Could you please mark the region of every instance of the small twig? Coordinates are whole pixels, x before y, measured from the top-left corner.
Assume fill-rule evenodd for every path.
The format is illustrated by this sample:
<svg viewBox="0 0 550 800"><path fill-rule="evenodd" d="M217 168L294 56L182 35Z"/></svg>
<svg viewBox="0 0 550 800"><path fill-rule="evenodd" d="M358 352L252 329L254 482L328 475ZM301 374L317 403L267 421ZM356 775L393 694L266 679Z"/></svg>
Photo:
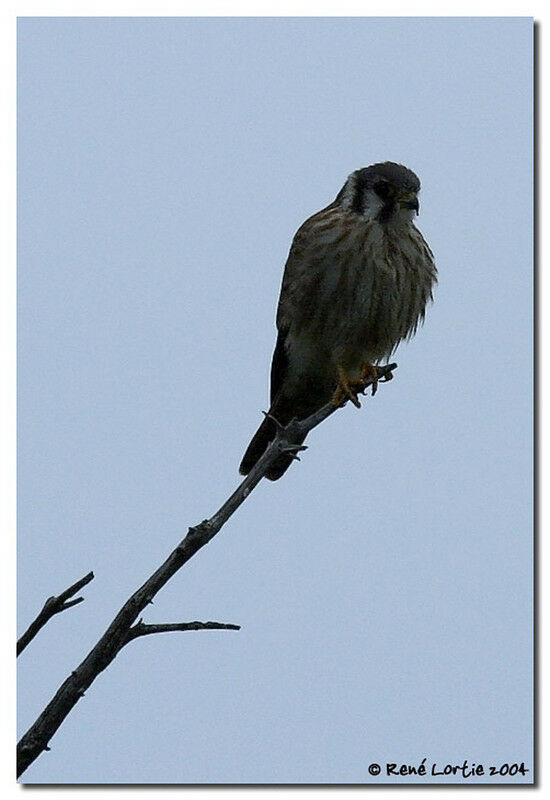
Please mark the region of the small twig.
<svg viewBox="0 0 550 800"><path fill-rule="evenodd" d="M144 624L141 619L128 630L125 644L139 637L159 633L179 631L216 630L240 630L241 626L235 624L214 622L210 621L206 622L197 621L177 623L151 624Z"/></svg>
<svg viewBox="0 0 550 800"><path fill-rule="evenodd" d="M39 614L20 638L17 643L17 656L21 653L37 634L40 630L54 615L63 611L83 601L84 597L78 597L68 601L68 599L86 585L93 580L94 576L93 572L89 572L88 574L72 585L58 596L53 596L48 598Z"/></svg>

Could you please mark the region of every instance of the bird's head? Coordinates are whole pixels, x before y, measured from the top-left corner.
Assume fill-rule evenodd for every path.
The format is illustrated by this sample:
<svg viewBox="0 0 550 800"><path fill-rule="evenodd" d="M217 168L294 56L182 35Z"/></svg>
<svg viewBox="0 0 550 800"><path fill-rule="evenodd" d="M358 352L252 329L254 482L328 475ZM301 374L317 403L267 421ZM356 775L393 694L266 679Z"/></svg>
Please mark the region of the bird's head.
<svg viewBox="0 0 550 800"><path fill-rule="evenodd" d="M419 210L418 193L420 189L420 182L417 176L405 166L391 162L382 162L357 170L350 175L337 197L335 202L347 210L361 215L370 220L375 220L381 223L394 224L410 223Z"/></svg>

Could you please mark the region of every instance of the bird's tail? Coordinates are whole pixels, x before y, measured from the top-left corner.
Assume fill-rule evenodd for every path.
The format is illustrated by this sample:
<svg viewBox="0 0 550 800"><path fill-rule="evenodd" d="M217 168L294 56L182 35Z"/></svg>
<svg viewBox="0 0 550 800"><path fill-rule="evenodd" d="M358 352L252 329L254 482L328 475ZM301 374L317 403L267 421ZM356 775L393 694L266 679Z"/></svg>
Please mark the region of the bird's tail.
<svg viewBox="0 0 550 800"><path fill-rule="evenodd" d="M275 438L277 427L276 423L271 416L266 416L253 437L243 457L239 470L242 475L247 475L263 454L271 441ZM277 458L266 473L268 479L273 481L279 479L286 471L292 462L293 456L289 454L283 454ZM275 403L270 413L279 421L284 425L288 420L279 420L276 411ZM307 434L297 437L296 444L302 444Z"/></svg>

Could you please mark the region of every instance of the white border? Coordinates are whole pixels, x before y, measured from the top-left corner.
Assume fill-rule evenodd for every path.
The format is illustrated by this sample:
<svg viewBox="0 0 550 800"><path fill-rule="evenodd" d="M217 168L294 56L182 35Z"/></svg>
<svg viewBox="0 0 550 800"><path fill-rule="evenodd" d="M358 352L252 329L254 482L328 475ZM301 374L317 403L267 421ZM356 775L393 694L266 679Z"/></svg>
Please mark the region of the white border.
<svg viewBox="0 0 550 800"><path fill-rule="evenodd" d="M15 187L15 104L16 16L381 16L532 16L538 21L539 103L539 127L543 131L545 106L542 87L546 85L544 63L544 3L490 2L463 0L459 3L423 2L412 7L410 2L318 2L236 2L208 0L189 2L160 0L156 3L115 0L108 2L32 2L8 2L0 12L0 69L1 79L0 106L2 113L0 132L1 205L0 210L0 437L0 583L7 593L0 604L4 647L0 685L1 718L9 723L2 725L0 788L7 797L26 790L15 784L12 749L15 738L15 708L13 642L15 638L14 607L15 585ZM543 261L543 190L547 186L542 137L539 142L539 218L540 222L539 285L540 300L539 325L541 415L539 420L540 446L540 525L538 533L539 545L539 715L538 792L544 784L545 745L544 722L548 718L542 676L547 648L543 625L548 593L544 591L545 531L543 510L546 469L546 427L542 404L547 381L543 365L548 328L544 321L544 311L548 306L548 286ZM424 792L428 786L401 787L366 787L362 790L335 789L330 792L368 791L370 796L396 791ZM41 790L45 795L60 794L64 798L90 789L53 787ZM206 800L219 796L221 789L189 789L183 790ZM247 797L266 791L272 794L291 796L293 789L246 789ZM166 788L125 789L139 794L140 798L155 797ZM469 787L468 797L477 799L485 791L498 791L504 787ZM430 797L439 792L462 791L464 786L429 789ZM530 787L505 788L507 798L513 798ZM301 792L321 797L326 796L327 789L305 789ZM96 791L107 793L121 791L107 786ZM518 380L528 366L518 365ZM243 791L245 787L226 790L232 794Z"/></svg>

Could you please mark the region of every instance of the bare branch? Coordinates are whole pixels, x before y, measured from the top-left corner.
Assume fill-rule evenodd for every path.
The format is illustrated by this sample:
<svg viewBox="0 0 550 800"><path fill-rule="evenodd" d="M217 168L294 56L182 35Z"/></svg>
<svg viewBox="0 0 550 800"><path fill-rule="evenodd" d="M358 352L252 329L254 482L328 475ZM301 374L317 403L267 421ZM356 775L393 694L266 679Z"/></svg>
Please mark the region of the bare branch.
<svg viewBox="0 0 550 800"><path fill-rule="evenodd" d="M166 632L208 630L240 630L241 626L235 624L214 622L210 621L206 622L197 621L177 623L151 624L145 624L140 620L129 629L127 634L126 643L136 638L147 635Z"/></svg>
<svg viewBox="0 0 550 800"><path fill-rule="evenodd" d="M71 600L67 600L94 579L93 571L89 573L71 586L59 595L50 597L46 601L42 609L36 618L17 642L17 656L21 653L37 634L40 630L54 615L63 611L83 601L84 597L78 597Z"/></svg>
<svg viewBox="0 0 550 800"><path fill-rule="evenodd" d="M197 525L189 528L187 534L167 558L139 589L127 600L105 632L83 661L64 682L41 714L21 739L18 745L18 777L45 750L49 749L49 742L66 717L101 671L111 663L124 645L130 641L129 632L138 616L173 575L218 533L223 526L261 480L282 452L297 452L303 450L305 446L295 445L296 437L308 433L335 412L339 408L328 402L323 408L301 421L294 420L285 426L278 427L276 436L251 471L232 494L214 514ZM364 389L378 381L387 381L397 365L391 364L378 368L377 378L365 381Z"/></svg>

